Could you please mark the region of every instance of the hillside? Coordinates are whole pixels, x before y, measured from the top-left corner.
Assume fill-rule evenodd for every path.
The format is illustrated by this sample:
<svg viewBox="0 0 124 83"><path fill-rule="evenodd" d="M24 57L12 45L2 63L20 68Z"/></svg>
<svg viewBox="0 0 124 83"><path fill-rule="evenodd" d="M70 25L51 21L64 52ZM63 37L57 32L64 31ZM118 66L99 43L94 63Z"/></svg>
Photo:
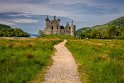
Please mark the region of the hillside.
<svg viewBox="0 0 124 83"><path fill-rule="evenodd" d="M120 27L124 26L124 16L123 16L121 17L120 17L107 23L106 24L93 26L92 28L97 28L101 29L107 26L120 26Z"/></svg>
<svg viewBox="0 0 124 83"><path fill-rule="evenodd" d="M107 24L107 25L111 25L120 26L124 26L124 16L121 17L116 19L108 23Z"/></svg>
<svg viewBox="0 0 124 83"><path fill-rule="evenodd" d="M97 39L95 38L99 39L97 38L102 39L100 38L105 39L124 39L124 16L123 16L119 18L118 18L107 23L102 25L97 25L90 28L86 28L88 29L84 28L83 30L83 28L76 31L77 36L83 38L93 38Z"/></svg>
<svg viewBox="0 0 124 83"><path fill-rule="evenodd" d="M80 29L79 29L75 32L77 33L81 33L81 31L91 28L89 27L85 27Z"/></svg>
<svg viewBox="0 0 124 83"><path fill-rule="evenodd" d="M14 29L7 25L1 24L0 25L0 37L29 37L30 35L19 28L16 28Z"/></svg>
<svg viewBox="0 0 124 83"><path fill-rule="evenodd" d="M0 25L0 30L10 29L11 27L7 25L1 24Z"/></svg>

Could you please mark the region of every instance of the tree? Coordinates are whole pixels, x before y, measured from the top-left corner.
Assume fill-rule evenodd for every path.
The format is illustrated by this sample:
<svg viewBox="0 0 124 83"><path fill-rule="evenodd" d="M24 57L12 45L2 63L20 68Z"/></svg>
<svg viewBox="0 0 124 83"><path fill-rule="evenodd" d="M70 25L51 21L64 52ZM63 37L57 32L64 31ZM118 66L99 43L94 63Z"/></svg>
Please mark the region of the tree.
<svg viewBox="0 0 124 83"><path fill-rule="evenodd" d="M117 35L118 37L118 28L117 30L116 26L108 26L108 34L110 39L112 39L116 38Z"/></svg>
<svg viewBox="0 0 124 83"><path fill-rule="evenodd" d="M88 29L84 31L85 38L91 38L91 31L93 30L90 29Z"/></svg>
<svg viewBox="0 0 124 83"><path fill-rule="evenodd" d="M78 38L82 39L86 38L85 37L84 31L82 31L78 34Z"/></svg>
<svg viewBox="0 0 124 83"><path fill-rule="evenodd" d="M101 38L101 34L100 30L96 29L93 29L91 32L91 37L94 38L98 39Z"/></svg>
<svg viewBox="0 0 124 83"><path fill-rule="evenodd" d="M7 25L0 24L0 37L30 37L30 35L22 30L23 29L17 28L14 29Z"/></svg>
<svg viewBox="0 0 124 83"><path fill-rule="evenodd" d="M45 35L43 31L44 30L39 30L38 34L40 38L41 37L44 37Z"/></svg>

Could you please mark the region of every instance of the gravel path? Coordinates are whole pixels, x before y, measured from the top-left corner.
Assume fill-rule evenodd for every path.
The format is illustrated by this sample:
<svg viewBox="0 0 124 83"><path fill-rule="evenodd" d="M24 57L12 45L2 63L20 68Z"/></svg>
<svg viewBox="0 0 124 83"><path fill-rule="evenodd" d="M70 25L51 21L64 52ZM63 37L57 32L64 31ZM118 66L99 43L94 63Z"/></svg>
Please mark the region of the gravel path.
<svg viewBox="0 0 124 83"><path fill-rule="evenodd" d="M48 71L45 76L45 79L43 83L81 83L78 72L77 71L77 65L74 59L71 54L65 46L64 46L67 41L65 39L63 43L62 41L60 44L54 46L54 47L57 51L55 52L55 56L52 57L53 61L54 61L52 66L50 66Z"/></svg>

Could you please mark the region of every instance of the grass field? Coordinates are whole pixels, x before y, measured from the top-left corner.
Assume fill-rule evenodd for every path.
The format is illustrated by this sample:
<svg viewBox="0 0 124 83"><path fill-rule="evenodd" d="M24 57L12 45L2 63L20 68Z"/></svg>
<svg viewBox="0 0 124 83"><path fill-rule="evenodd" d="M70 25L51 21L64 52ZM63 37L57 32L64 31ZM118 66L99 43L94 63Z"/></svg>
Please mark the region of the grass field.
<svg viewBox="0 0 124 83"><path fill-rule="evenodd" d="M124 83L124 41L122 40L92 40L89 39L85 40L69 40L66 45L68 48L72 53L75 59L79 66L79 70L82 82L85 83Z"/></svg>
<svg viewBox="0 0 124 83"><path fill-rule="evenodd" d="M80 76L83 83L124 83L124 40L93 40L89 39L85 40L74 39L73 37L67 36L62 36L50 35L43 38L25 39L27 38L21 39L0 39L0 83L24 83L28 82L36 77L40 70L41 77L40 80L42 79L42 76L44 76L43 69L50 64L51 64L51 55L52 55L54 51L53 46L58 43L62 41L62 39L68 39L68 41L66 44L67 48L71 51L79 67Z"/></svg>
<svg viewBox="0 0 124 83"><path fill-rule="evenodd" d="M40 38L28 39L24 38L26 39L0 39L0 83L24 83L31 80L35 77L38 72L38 71L42 71L44 67L51 63L51 55L52 55L54 51L53 46L54 45L60 42L62 40L55 38Z"/></svg>

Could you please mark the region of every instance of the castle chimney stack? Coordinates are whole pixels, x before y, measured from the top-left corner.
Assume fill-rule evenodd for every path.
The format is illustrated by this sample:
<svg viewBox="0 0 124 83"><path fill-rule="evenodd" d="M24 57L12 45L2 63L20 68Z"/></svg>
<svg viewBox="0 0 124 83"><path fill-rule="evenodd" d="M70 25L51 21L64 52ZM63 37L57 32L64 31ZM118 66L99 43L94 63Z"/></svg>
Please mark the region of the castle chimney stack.
<svg viewBox="0 0 124 83"><path fill-rule="evenodd" d="M56 16L54 16L54 20L56 20Z"/></svg>
<svg viewBox="0 0 124 83"><path fill-rule="evenodd" d="M73 24L73 19L72 21L72 26Z"/></svg>
<svg viewBox="0 0 124 83"><path fill-rule="evenodd" d="M49 19L48 14L45 20L48 21L49 21Z"/></svg>

